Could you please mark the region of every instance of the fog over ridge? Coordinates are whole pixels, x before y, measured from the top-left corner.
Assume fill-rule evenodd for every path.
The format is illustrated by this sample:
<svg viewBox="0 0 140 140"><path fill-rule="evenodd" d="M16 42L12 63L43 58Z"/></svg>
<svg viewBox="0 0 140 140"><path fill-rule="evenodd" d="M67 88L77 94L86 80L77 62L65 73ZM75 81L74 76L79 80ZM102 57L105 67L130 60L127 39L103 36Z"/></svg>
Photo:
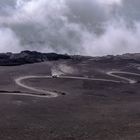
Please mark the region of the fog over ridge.
<svg viewBox="0 0 140 140"><path fill-rule="evenodd" d="M32 50L38 50L44 52L54 52L74 54L91 55L91 56L100 55L98 56L109 54L121 54L130 52L140 52L140 44L139 40L140 36L140 1L138 0L84 0L19 0L0 0L0 36L1 34L0 43L0 52L5 52L9 51L16 52L27 49Z"/></svg>

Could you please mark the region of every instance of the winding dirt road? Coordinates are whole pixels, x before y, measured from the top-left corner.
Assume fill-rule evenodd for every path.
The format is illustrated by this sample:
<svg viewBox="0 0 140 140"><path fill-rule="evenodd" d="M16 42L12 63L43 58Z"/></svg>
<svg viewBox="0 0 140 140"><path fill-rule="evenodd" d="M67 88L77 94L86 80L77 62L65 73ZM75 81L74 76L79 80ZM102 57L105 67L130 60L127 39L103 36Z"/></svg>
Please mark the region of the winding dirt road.
<svg viewBox="0 0 140 140"><path fill-rule="evenodd" d="M140 76L140 74L136 73L127 72L119 71L110 71L106 73L108 75L112 77L117 78L121 80L124 80L122 81L117 80L101 79L95 78L79 77L65 76L61 76L58 78L65 79L72 79L83 80L98 81L108 82L119 83L127 83L134 84L138 82L135 80L130 79L122 76L118 76L117 74L125 74L129 75ZM52 98L57 97L59 96L57 92L52 92L40 89L34 88L36 87L31 87L27 85L24 82L23 84L23 80L31 79L36 78L45 78L50 79L53 77L51 76L22 76L24 77L20 77L16 79L15 80L16 84L19 85L19 86L27 89L30 90L41 93L40 95L34 94L34 95L32 94L31 96L43 97ZM20 94L23 95L25 94Z"/></svg>
<svg viewBox="0 0 140 140"><path fill-rule="evenodd" d="M16 84L20 86L21 87L31 90L36 92L43 93L39 95L33 95L38 97L42 96L40 97L44 97L51 98L56 97L59 95L55 92L52 92L40 89L39 89L32 87L26 85L22 83L23 80L35 78L53 78L50 76L23 76L25 77L20 77L15 80Z"/></svg>
<svg viewBox="0 0 140 140"><path fill-rule="evenodd" d="M117 78L121 79L122 80L126 81L131 84L134 84L138 82L135 80L134 80L124 77L116 75L117 74L125 74L129 75L140 76L140 74L136 73L129 72L117 71L111 71L107 72L107 75Z"/></svg>

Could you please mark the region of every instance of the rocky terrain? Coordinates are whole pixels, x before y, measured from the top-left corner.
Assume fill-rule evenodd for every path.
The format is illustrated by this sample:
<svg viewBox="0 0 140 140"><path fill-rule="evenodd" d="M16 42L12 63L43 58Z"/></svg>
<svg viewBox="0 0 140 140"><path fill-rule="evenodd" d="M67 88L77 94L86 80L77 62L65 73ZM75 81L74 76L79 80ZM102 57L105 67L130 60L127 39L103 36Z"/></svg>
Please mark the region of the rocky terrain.
<svg viewBox="0 0 140 140"><path fill-rule="evenodd" d="M19 65L33 63L37 63L39 62L50 61L64 59L70 59L70 56L66 55L57 54L53 53L42 53L34 51L23 51L20 53L1 53L0 56L0 65L3 66L10 66Z"/></svg>
<svg viewBox="0 0 140 140"><path fill-rule="evenodd" d="M43 62L48 61L62 60L67 59L80 60L80 61L86 59L91 59L96 62L101 62L106 63L115 62L120 63L118 62L128 63L126 62L133 63L140 63L140 53L130 54L119 55L115 56L111 55L100 57L96 57L72 56L66 54L62 55L64 54L48 53L42 53L34 51L30 51L26 50L19 53L10 53L12 52L6 53L0 53L0 66L11 66L27 64Z"/></svg>
<svg viewBox="0 0 140 140"><path fill-rule="evenodd" d="M140 54L129 54L114 56L94 57L61 55L53 54L47 54L36 52L25 51L18 54L6 53L8 54L0 54L0 123L0 140L139 140L140 138L140 81ZM61 74L57 77L52 78L52 73ZM49 97L50 94L55 95L50 98Z"/></svg>

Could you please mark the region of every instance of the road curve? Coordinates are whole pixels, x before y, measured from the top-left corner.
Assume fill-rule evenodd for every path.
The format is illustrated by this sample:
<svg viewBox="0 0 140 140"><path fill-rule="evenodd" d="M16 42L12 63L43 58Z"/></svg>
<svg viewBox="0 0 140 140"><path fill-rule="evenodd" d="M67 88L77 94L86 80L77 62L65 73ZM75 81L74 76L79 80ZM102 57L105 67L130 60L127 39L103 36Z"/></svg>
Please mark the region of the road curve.
<svg viewBox="0 0 140 140"><path fill-rule="evenodd" d="M140 74L136 73L129 72L119 71L111 71L107 72L107 75L120 79L126 81L131 84L134 84L138 82L135 80L130 79L125 77L116 75L117 74L125 74L137 76L140 76Z"/></svg>
<svg viewBox="0 0 140 140"><path fill-rule="evenodd" d="M47 91L45 90L39 89L32 87L31 87L27 85L22 82L24 80L35 78L43 78L52 79L52 76L22 76L24 77L20 77L16 79L15 80L16 84L19 85L19 86L27 89L30 90L41 93L45 94L43 96L47 97L48 98L58 97L58 93L54 92ZM62 76L58 78L63 79L71 79L84 80L99 81L109 82L120 83L120 81L113 80L103 79L90 78L82 77L74 77L66 76ZM34 95L39 97L42 95Z"/></svg>
<svg viewBox="0 0 140 140"><path fill-rule="evenodd" d="M42 93L44 97L51 98L58 97L58 93L54 92L47 91L45 90L39 89L32 87L31 87L27 85L22 82L24 80L35 78L45 78L50 79L53 77L51 76L22 76L24 77L20 77L16 79L15 80L16 84L20 86L21 87L37 92ZM140 76L140 74L136 73L129 72L117 71L110 71L106 73L108 75L112 77L118 78L119 79L124 80L123 84L124 82L127 83L125 82L132 84L136 83L137 81L121 76L115 75L118 74L127 74L131 75ZM98 81L108 82L117 83L122 83L122 81L114 80L104 79L94 78L82 77L66 76L62 76L58 78L65 79L72 79L83 80ZM38 97L42 96L41 94L39 95L31 95L34 96L38 96ZM23 95L25 94L20 94Z"/></svg>
<svg viewBox="0 0 140 140"><path fill-rule="evenodd" d="M29 93L16 93L13 92L9 93L0 93L0 95L10 95L14 96L12 95L19 96L24 96L33 97L46 98L51 98L53 97L49 97L45 95L37 94L35 94L31 93L33 94Z"/></svg>
<svg viewBox="0 0 140 140"><path fill-rule="evenodd" d="M23 76L25 77L20 77L16 79L15 80L16 84L20 86L21 87L31 90L37 92L44 94L42 95L44 96L48 98L51 98L56 97L59 95L55 92L52 92L40 89L39 89L32 87L26 85L22 83L23 80L35 78L51 78L51 76ZM34 95L40 97L41 95Z"/></svg>

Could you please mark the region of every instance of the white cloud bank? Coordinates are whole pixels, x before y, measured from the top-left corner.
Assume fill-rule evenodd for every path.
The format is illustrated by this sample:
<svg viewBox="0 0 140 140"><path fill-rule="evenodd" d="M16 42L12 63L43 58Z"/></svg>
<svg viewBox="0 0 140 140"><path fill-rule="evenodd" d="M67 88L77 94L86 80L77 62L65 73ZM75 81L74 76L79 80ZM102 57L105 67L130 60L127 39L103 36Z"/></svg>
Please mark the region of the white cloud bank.
<svg viewBox="0 0 140 140"><path fill-rule="evenodd" d="M8 52L12 52L10 51L15 52L19 52L20 50L20 43L17 37L13 31L8 28L0 28L0 51L3 52L7 51Z"/></svg>
<svg viewBox="0 0 140 140"><path fill-rule="evenodd" d="M140 9L140 0L86 0L20 0L13 0L13 3L9 0L1 0L0 3L0 52L5 52L9 51L16 52L26 49L43 51L48 52L52 51L54 52L75 54L90 55L94 56L95 55L120 54L130 52L140 52L140 44L139 40L140 36Z"/></svg>
<svg viewBox="0 0 140 140"><path fill-rule="evenodd" d="M119 6L122 2L122 0L98 0L100 3L105 4L110 4L108 5L113 4L119 4Z"/></svg>

